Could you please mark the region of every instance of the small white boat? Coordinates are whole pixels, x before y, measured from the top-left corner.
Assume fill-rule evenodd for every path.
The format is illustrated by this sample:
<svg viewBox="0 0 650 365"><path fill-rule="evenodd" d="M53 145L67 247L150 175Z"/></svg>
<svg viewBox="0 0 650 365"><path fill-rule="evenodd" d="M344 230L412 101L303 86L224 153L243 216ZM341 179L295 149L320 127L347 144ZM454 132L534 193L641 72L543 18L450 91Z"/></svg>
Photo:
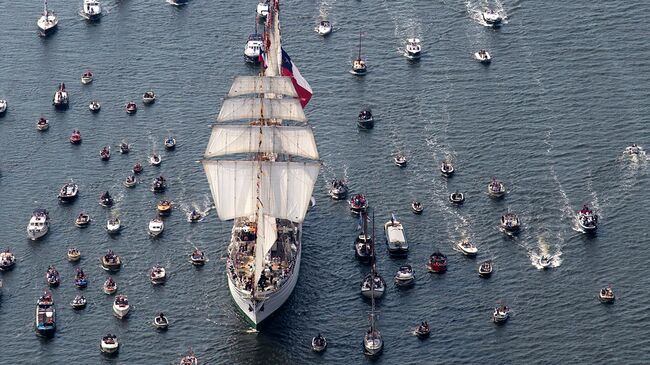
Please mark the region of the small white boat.
<svg viewBox="0 0 650 365"><path fill-rule="evenodd" d="M195 248L190 255L190 261L193 265L197 266L201 266L204 265L207 260L204 253L200 250L197 248Z"/></svg>
<svg viewBox="0 0 650 365"><path fill-rule="evenodd" d="M322 20L319 24L317 28L317 33L322 36L324 36L329 35L332 31L332 25L330 21L326 20Z"/></svg>
<svg viewBox="0 0 650 365"><path fill-rule="evenodd" d="M130 308L130 307L127 296L122 294L116 296L114 301L113 304L113 311L116 316L121 319L127 316L129 312Z"/></svg>
<svg viewBox="0 0 650 365"><path fill-rule="evenodd" d="M412 210L414 214L422 214L423 210L423 206L421 202L414 200L411 204L411 210Z"/></svg>
<svg viewBox="0 0 650 365"><path fill-rule="evenodd" d="M635 157L636 156L643 155L646 153L645 152L642 147L641 147L636 144L632 144L625 149L624 153L629 156Z"/></svg>
<svg viewBox="0 0 650 365"><path fill-rule="evenodd" d="M137 111L137 105L135 102L131 101L127 103L125 107L126 109L126 113L131 115L136 113Z"/></svg>
<svg viewBox="0 0 650 365"><path fill-rule="evenodd" d="M496 27L502 24L503 20L503 18L499 13L494 11L490 9L488 9L480 14L483 20L486 24L491 26Z"/></svg>
<svg viewBox="0 0 650 365"><path fill-rule="evenodd" d="M46 119L42 117L40 117L36 125L37 130L42 131L49 129L49 121Z"/></svg>
<svg viewBox="0 0 650 365"><path fill-rule="evenodd" d="M603 288L601 289L598 295L599 300L603 303L611 303L615 301L615 295L611 286L607 286L609 287Z"/></svg>
<svg viewBox="0 0 650 365"><path fill-rule="evenodd" d="M467 256L476 256L478 251L477 247L473 244L470 242L466 240L461 240L463 241L458 242L456 246L461 252L462 253Z"/></svg>
<svg viewBox="0 0 650 365"><path fill-rule="evenodd" d="M386 284L382 276L378 273L373 271L364 277L361 287L361 294L368 298L372 298L377 299L383 296L384 292L385 292Z"/></svg>
<svg viewBox="0 0 650 365"><path fill-rule="evenodd" d="M81 254L79 250L75 248L69 248L67 252L67 257L70 262L75 262L80 260L81 256Z"/></svg>
<svg viewBox="0 0 650 365"><path fill-rule="evenodd" d="M264 47L263 36L257 33L253 33L248 36L244 51L244 54L246 62L253 63L258 63Z"/></svg>
<svg viewBox="0 0 650 365"><path fill-rule="evenodd" d="M198 359L190 350L190 353L182 358L181 359L179 364L182 365L198 365Z"/></svg>
<svg viewBox="0 0 650 365"><path fill-rule="evenodd" d="M176 140L173 136L169 135L164 141L164 145L167 150L171 150L175 149L176 145Z"/></svg>
<svg viewBox="0 0 650 365"><path fill-rule="evenodd" d="M109 234L116 234L120 232L121 228L121 224L120 219L116 217L117 218L112 218L108 219L106 226L106 229Z"/></svg>
<svg viewBox="0 0 650 365"><path fill-rule="evenodd" d="M120 270L122 265L121 258L117 255L111 250L108 250L107 254L101 257L100 261L103 269L110 272L116 272Z"/></svg>
<svg viewBox="0 0 650 365"><path fill-rule="evenodd" d="M54 105L56 109L65 109L68 107L69 103L69 99L68 94L65 88L65 84L64 83L60 83L58 88L54 95L52 104Z"/></svg>
<svg viewBox="0 0 650 365"><path fill-rule="evenodd" d="M155 166L159 166L160 165L162 160L160 155L154 153L153 155L149 157L149 161L151 165Z"/></svg>
<svg viewBox="0 0 650 365"><path fill-rule="evenodd" d="M490 63L491 61L491 57L489 53L485 50L479 50L478 52L474 53L474 58L480 62L486 64Z"/></svg>
<svg viewBox="0 0 650 365"><path fill-rule="evenodd" d="M504 196L506 192L505 185L502 183L498 181L493 177L491 182L489 183L487 188L488 190L488 194L493 197L498 198Z"/></svg>
<svg viewBox="0 0 650 365"><path fill-rule="evenodd" d="M84 84L84 85L89 84L94 80L94 76L92 72L91 71L87 71L83 73L81 77L81 83Z"/></svg>
<svg viewBox="0 0 650 365"><path fill-rule="evenodd" d="M390 255L407 255L409 248L405 235L404 229L402 224L397 220L393 214L391 216L391 220L385 223L384 228L385 232L386 242L388 246L388 250Z"/></svg>
<svg viewBox="0 0 650 365"><path fill-rule="evenodd" d="M312 338L311 345L313 351L316 352L322 352L326 350L327 346L327 342L326 338L319 333L318 335Z"/></svg>
<svg viewBox="0 0 650 365"><path fill-rule="evenodd" d="M63 185L60 189L58 196L59 201L62 203L69 203L73 201L77 198L78 194L78 185L74 183L70 182Z"/></svg>
<svg viewBox="0 0 650 365"><path fill-rule="evenodd" d="M551 267L552 263L553 263L553 259L551 256L547 255L541 255L538 260L537 262L539 266L543 269L547 269L547 268Z"/></svg>
<svg viewBox="0 0 650 365"><path fill-rule="evenodd" d="M576 218L577 222L581 229L585 232L593 232L597 229L598 223L598 215L596 214L590 209L585 205L584 205L582 209L577 213Z"/></svg>
<svg viewBox="0 0 650 365"><path fill-rule="evenodd" d="M146 105L154 103L156 99L155 93L152 91L147 91L143 94L142 99L143 103Z"/></svg>
<svg viewBox="0 0 650 365"><path fill-rule="evenodd" d="M501 216L500 222L500 226L503 230L511 232L519 231L521 223L518 217L515 213L509 212L507 212L507 213Z"/></svg>
<svg viewBox="0 0 650 365"><path fill-rule="evenodd" d="M47 5L47 0L44 0L44 8L42 16L37 20L37 25L42 35L47 35L54 32L56 30L58 23L58 19L52 10L48 10Z"/></svg>
<svg viewBox="0 0 650 365"><path fill-rule="evenodd" d="M155 265L149 272L149 276L150 280L154 285L163 284L166 280L166 272L165 268L159 265Z"/></svg>
<svg viewBox="0 0 650 365"><path fill-rule="evenodd" d="M117 284L112 277L109 276L105 282L104 281L103 287L102 289L105 294L109 295L114 294L117 290Z"/></svg>
<svg viewBox="0 0 650 365"><path fill-rule="evenodd" d="M153 325L158 329L167 329L169 322L167 318L163 313L159 313L158 316L155 317L153 321Z"/></svg>
<svg viewBox="0 0 650 365"><path fill-rule="evenodd" d="M338 200L345 199L348 193L348 188L346 182L343 180L334 179L330 184L329 194L333 199Z"/></svg>
<svg viewBox="0 0 650 365"><path fill-rule="evenodd" d="M87 301L85 297L77 294L70 304L71 305L73 309L82 309L86 307Z"/></svg>
<svg viewBox="0 0 650 365"><path fill-rule="evenodd" d="M156 237L163 233L164 228L164 224L162 220L157 218L150 220L148 228L149 232L152 237Z"/></svg>
<svg viewBox="0 0 650 365"><path fill-rule="evenodd" d="M414 272L411 265L406 264L401 266L398 270L394 278L395 282L395 285L400 286L407 286L413 284L415 280Z"/></svg>
<svg viewBox="0 0 650 365"><path fill-rule="evenodd" d="M422 50L421 45L420 39L416 38L409 38L411 39L407 39L406 44L404 55L406 57L411 60L415 60L420 59Z"/></svg>
<svg viewBox="0 0 650 365"><path fill-rule="evenodd" d="M0 99L0 116L2 116L6 113L7 109L7 105L8 105L6 100Z"/></svg>
<svg viewBox="0 0 650 365"><path fill-rule="evenodd" d="M94 100L89 103L89 109L91 112L96 113L100 111L101 110L101 106L99 102Z"/></svg>
<svg viewBox="0 0 650 365"><path fill-rule="evenodd" d="M133 175L129 175L125 180L123 184L124 184L125 187L130 188L135 187L137 183L137 180L135 176Z"/></svg>
<svg viewBox="0 0 650 365"><path fill-rule="evenodd" d="M503 323L507 321L509 317L510 308L505 305L501 305L497 307L494 310L492 317L494 322L497 323Z"/></svg>
<svg viewBox="0 0 650 365"><path fill-rule="evenodd" d="M407 164L407 160L406 156L401 153L399 153L393 158L395 165L397 165L399 167L406 167Z"/></svg>
<svg viewBox="0 0 650 365"><path fill-rule="evenodd" d="M450 162L446 161L442 161L440 168L440 170L443 176L448 177L449 177L454 174L455 170L453 166Z"/></svg>
<svg viewBox="0 0 650 365"><path fill-rule="evenodd" d="M257 5L256 10L257 15L260 19L264 19L268 16L269 12L269 6L270 8L269 0L263 0Z"/></svg>
<svg viewBox="0 0 650 365"><path fill-rule="evenodd" d="M479 276L485 278L490 277L493 271L493 266L492 262L489 260L481 263L478 269Z"/></svg>
<svg viewBox="0 0 650 365"><path fill-rule="evenodd" d="M28 224L27 229L27 233L30 240L36 240L44 236L48 232L49 228L49 215L47 209L36 209L33 213Z"/></svg>
<svg viewBox="0 0 650 365"><path fill-rule="evenodd" d="M100 2L97 0L83 0L83 5L81 15L86 19L90 21L94 21L99 19L102 14L102 8Z"/></svg>
<svg viewBox="0 0 650 365"><path fill-rule="evenodd" d="M449 196L449 201L454 204L461 204L464 202L465 198L463 193L458 191L451 193Z"/></svg>
<svg viewBox="0 0 650 365"><path fill-rule="evenodd" d="M16 262L16 258L12 252L7 249L1 252L0 253L0 271L5 271L9 270L14 266Z"/></svg>
<svg viewBox="0 0 650 365"><path fill-rule="evenodd" d="M111 354L115 353L119 351L119 343L116 335L108 334L102 338L100 345L101 352L109 354Z"/></svg>

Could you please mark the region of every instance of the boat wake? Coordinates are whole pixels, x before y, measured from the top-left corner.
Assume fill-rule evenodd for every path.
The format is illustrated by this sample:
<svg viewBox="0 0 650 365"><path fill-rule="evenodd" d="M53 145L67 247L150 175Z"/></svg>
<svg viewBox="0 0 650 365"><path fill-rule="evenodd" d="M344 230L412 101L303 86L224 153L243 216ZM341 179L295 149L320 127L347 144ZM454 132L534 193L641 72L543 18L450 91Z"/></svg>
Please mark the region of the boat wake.
<svg viewBox="0 0 650 365"><path fill-rule="evenodd" d="M562 253L561 248L564 241L558 241L560 243L551 248L542 235L538 239L538 248L529 251L529 257L532 265L539 270L543 270L545 267L540 264L540 259L544 256L549 256L551 261L550 268L555 268L560 266L562 262L562 258L561 257ZM558 239L562 240L561 237L558 233Z"/></svg>
<svg viewBox="0 0 650 365"><path fill-rule="evenodd" d="M203 201L198 203L196 202L187 203L183 202L178 205L184 213L188 222L192 222L191 217L193 209L200 214L202 217L194 222L200 222L204 220L209 213L214 207L210 199L209 195L203 195Z"/></svg>

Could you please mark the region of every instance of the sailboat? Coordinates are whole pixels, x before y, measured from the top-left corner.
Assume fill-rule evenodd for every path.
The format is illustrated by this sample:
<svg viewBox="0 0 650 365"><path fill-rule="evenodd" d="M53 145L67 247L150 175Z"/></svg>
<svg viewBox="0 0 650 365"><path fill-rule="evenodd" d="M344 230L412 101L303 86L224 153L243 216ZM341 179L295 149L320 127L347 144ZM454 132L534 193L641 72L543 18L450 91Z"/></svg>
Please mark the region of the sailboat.
<svg viewBox="0 0 650 365"><path fill-rule="evenodd" d="M364 277L361 284L361 294L366 297L371 298L373 301L382 297L386 288L386 283L382 276L376 269L376 257L374 245L374 238L369 241L370 249L371 272ZM372 237L375 238L374 223L374 212L373 214L373 220ZM365 234L365 228L364 230L364 236Z"/></svg>
<svg viewBox="0 0 650 365"><path fill-rule="evenodd" d="M47 0L44 0L44 10L42 15L37 22L37 25L42 35L44 36L54 32L56 30L58 23L58 19L54 13L48 9L47 4Z"/></svg>
<svg viewBox="0 0 650 365"><path fill-rule="evenodd" d="M383 340L380 332L377 327L376 322L375 303L374 296L371 296L371 311L369 316L370 322L370 326L365 335L363 341L364 353L368 356L373 357L378 355L382 352L383 348Z"/></svg>
<svg viewBox="0 0 650 365"><path fill-rule="evenodd" d="M367 67L365 62L366 61L361 58L361 42L362 34L360 31L359 38L358 57L353 62L352 69L351 71L353 74L361 76L366 74L367 72Z"/></svg>
<svg viewBox="0 0 650 365"><path fill-rule="evenodd" d="M302 226L320 168L319 156L312 129L308 124L297 93L290 78L281 76L280 41L277 6L269 13L271 26L266 31L271 46L267 56L267 68L261 68L260 76L240 76L236 77L217 117L202 161L219 218L224 221L234 220L228 251L226 267L229 289L235 302L245 317L255 327L281 307L292 293L298 279L302 250Z"/></svg>

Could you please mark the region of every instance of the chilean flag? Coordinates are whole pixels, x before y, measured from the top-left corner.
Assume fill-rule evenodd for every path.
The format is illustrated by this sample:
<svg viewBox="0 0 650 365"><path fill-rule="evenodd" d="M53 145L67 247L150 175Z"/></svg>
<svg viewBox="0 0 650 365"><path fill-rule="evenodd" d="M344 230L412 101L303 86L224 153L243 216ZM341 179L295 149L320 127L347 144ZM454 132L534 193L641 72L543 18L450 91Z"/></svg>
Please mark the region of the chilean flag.
<svg viewBox="0 0 650 365"><path fill-rule="evenodd" d="M282 48L282 57L281 72L282 76L290 76L295 89L299 97L302 107L304 108L311 98L313 94L313 92L309 84L301 75L298 69L295 65L291 60L288 54Z"/></svg>

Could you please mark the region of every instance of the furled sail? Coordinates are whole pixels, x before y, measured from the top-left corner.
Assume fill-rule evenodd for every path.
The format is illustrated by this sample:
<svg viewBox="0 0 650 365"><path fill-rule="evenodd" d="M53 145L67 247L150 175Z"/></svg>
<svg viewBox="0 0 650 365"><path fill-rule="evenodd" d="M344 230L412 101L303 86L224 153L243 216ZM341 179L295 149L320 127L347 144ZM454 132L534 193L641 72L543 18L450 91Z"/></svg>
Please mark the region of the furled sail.
<svg viewBox="0 0 650 365"><path fill-rule="evenodd" d="M234 81L228 94L229 97L236 97L251 94L270 94L281 95L291 97L298 97L298 96L290 78L285 76L266 77L256 76L237 76Z"/></svg>
<svg viewBox="0 0 650 365"><path fill-rule="evenodd" d="M307 120L299 100L290 98L280 99L252 98L227 98L224 101L217 119L218 122L223 122L241 120L275 119L290 120L301 122L306 122Z"/></svg>
<svg viewBox="0 0 650 365"><path fill-rule="evenodd" d="M217 211L221 220L229 220L238 217L254 215L257 211L256 204L260 203L265 213L280 219L285 219L299 223L303 222L320 168L320 164L315 162L241 161L202 161L206 172ZM259 186L257 186L257 176L259 176Z"/></svg>
<svg viewBox="0 0 650 365"><path fill-rule="evenodd" d="M204 157L208 158L240 153L269 153L284 154L318 160L319 156L312 129L306 126L256 126L214 125L212 132Z"/></svg>
<svg viewBox="0 0 650 365"><path fill-rule="evenodd" d="M254 283L257 284L265 267L265 258L267 254L273 246L277 238L277 231L276 218L265 214L261 214L258 216L257 227L257 235L255 251L255 270Z"/></svg>

